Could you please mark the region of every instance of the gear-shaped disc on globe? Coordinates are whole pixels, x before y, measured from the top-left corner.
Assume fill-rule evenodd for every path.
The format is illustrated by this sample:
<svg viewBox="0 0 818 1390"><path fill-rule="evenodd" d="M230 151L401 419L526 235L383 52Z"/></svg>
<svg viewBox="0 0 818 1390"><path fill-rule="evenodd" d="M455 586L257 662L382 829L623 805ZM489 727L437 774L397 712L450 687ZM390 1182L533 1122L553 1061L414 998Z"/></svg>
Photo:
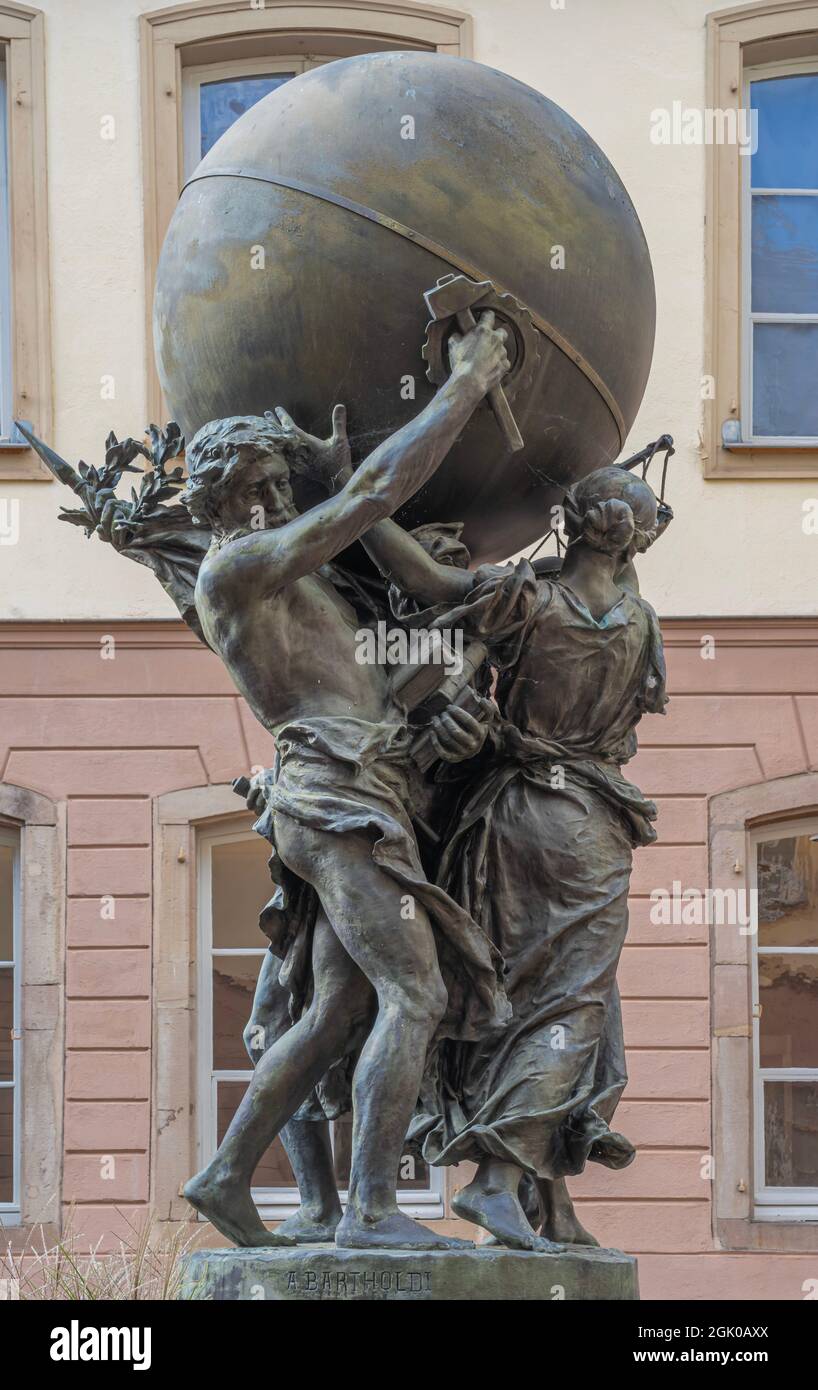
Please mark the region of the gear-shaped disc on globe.
<svg viewBox="0 0 818 1390"><path fill-rule="evenodd" d="M470 307L475 317L490 309L495 313L495 326L507 329L507 350L512 367L501 382L507 399L512 400L531 386L540 361L539 334L526 307L511 294L499 294L493 289ZM452 319L428 322L422 355L427 364L427 379L436 386L444 385L450 373L447 348L448 338L458 329Z"/></svg>

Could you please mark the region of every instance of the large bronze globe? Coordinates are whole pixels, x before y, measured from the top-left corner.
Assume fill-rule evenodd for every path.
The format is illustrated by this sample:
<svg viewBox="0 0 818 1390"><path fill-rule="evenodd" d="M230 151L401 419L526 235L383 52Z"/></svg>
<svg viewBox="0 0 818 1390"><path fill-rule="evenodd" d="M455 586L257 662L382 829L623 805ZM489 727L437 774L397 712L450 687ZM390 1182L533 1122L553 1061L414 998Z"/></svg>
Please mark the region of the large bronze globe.
<svg viewBox="0 0 818 1390"><path fill-rule="evenodd" d="M567 114L538 92L491 68L453 57L400 51L331 62L284 85L244 114L208 153L181 194L162 250L155 299L155 343L160 375L171 412L188 436L209 419L283 406L309 431L326 435L333 403L347 404L354 452L360 458L430 401L446 349L444 329L433 330L423 354L429 316L422 294L448 273L493 281L510 335L513 363L506 390L526 448L510 452L487 402L481 406L438 473L398 516L408 526L435 520L463 520L475 560L503 559L543 534L560 487L618 456L641 401L652 357L655 317L653 276L645 237L627 192L603 152Z"/></svg>

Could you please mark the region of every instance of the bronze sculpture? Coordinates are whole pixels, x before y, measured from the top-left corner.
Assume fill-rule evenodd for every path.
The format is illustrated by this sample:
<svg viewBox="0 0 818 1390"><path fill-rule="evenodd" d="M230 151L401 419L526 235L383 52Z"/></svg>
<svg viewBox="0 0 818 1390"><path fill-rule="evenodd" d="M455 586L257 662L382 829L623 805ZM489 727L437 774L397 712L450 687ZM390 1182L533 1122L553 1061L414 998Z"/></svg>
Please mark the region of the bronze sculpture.
<svg viewBox="0 0 818 1390"><path fill-rule="evenodd" d="M387 53L330 65L265 100L222 138L183 194L164 250L156 303L157 350L167 392L191 436L184 480L180 426L152 431L150 443L109 438L104 468L74 470L29 434L44 461L81 497L82 509L64 515L154 570L184 618L223 661L253 713L276 738L277 766L244 788L271 851L276 894L261 915L270 942L246 1038L256 1072L217 1154L184 1190L192 1204L241 1247L334 1241L339 1248L455 1250L465 1244L412 1222L395 1203L396 1167L406 1139L434 1164L477 1161L477 1176L455 1199L454 1210L511 1249L543 1253L596 1242L576 1219L564 1181L591 1160L624 1167L634 1150L610 1125L626 1079L615 971L625 932L632 845L651 841L654 808L622 775L641 715L664 706L664 670L656 615L639 595L632 558L662 532L671 514L644 479L656 446L612 467L641 398L653 343L653 288L645 243L624 189L589 137L541 96L471 63ZM473 171L473 149L446 181L438 148L425 150L425 181L394 182L363 146L366 202L352 197L353 165L328 146L337 103L372 83L371 127L381 135L411 77L437 120L453 122L458 98L482 92L502 105L515 150L500 180L508 200L515 178L524 195L522 252L499 285L485 278L497 206L473 223L451 216ZM597 321L574 280L537 278L549 178L553 205L594 252ZM409 661L400 672L361 658L360 631L388 621L402 634L454 634L464 645L446 675ZM281 1133L305 1200L301 1212L271 1233L251 1201L252 1171L275 1135ZM317 296L332 248L376 329L371 340L326 334L327 297ZM514 545L555 528L552 503L562 506L569 545L563 562L470 565L502 559ZM353 1107L353 1157L348 1208L340 1210L324 1120ZM395 401L382 374L419 361L420 288L433 314L422 350L428 376L411 407ZM285 307L274 326L265 308L301 275L298 317L306 343L326 345L309 372ZM329 140L314 169L293 174L290 136L308 116ZM329 440L309 433L326 407L327 375L344 382L354 431L347 440L345 407L336 406ZM239 253L256 236L272 250L271 280L251 283ZM153 465L129 503L116 496L115 486L141 455ZM411 226L431 188L430 221L422 236ZM293 413L266 410L271 379ZM361 252L377 273L360 282ZM358 219L347 243L339 215ZM413 536L393 517L421 525Z"/></svg>

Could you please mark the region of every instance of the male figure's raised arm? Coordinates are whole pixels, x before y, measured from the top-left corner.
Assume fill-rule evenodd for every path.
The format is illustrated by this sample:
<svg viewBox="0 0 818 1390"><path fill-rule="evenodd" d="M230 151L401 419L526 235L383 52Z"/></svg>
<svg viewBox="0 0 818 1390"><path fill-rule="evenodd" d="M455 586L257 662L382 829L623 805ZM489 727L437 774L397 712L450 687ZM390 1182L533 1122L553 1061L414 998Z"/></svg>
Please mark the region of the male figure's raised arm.
<svg viewBox="0 0 818 1390"><path fill-rule="evenodd" d="M455 605L463 601L474 585L475 579L473 572L449 565L440 564L432 558L418 541L393 520L389 519L376 523L361 539L362 544L384 578L395 583L403 591L429 605L447 604ZM454 335L449 341L449 354L452 365L456 369L469 339Z"/></svg>
<svg viewBox="0 0 818 1390"><path fill-rule="evenodd" d="M357 468L340 492L282 527L242 537L222 552L211 568L215 570L228 566L236 581L273 592L320 568L382 519L388 518L431 477L468 421L476 406L508 370L504 331L493 328L493 314L485 314L476 328L464 337L452 375L430 403L416 418L387 439Z"/></svg>

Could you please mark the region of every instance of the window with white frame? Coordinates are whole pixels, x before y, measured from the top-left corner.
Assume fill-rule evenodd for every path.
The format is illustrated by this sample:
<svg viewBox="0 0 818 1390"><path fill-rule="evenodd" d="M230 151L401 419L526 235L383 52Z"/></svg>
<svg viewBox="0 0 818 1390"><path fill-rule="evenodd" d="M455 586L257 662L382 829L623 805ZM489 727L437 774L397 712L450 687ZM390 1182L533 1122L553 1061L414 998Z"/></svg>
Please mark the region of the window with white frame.
<svg viewBox="0 0 818 1390"><path fill-rule="evenodd" d="M243 114L260 100L299 74L333 60L329 58L300 56L291 58L250 59L202 66L187 67L183 71L183 113L184 176L187 180L200 162L220 137Z"/></svg>
<svg viewBox="0 0 818 1390"><path fill-rule="evenodd" d="M752 973L755 1141L755 1218L763 1220L818 1220L818 821L784 823L754 831L753 848L757 917Z"/></svg>
<svg viewBox="0 0 818 1390"><path fill-rule="evenodd" d="M19 852L18 831L0 825L0 1221L11 1225L19 1216L20 1207L21 1031L20 1004Z"/></svg>
<svg viewBox="0 0 818 1390"><path fill-rule="evenodd" d="M241 1035L250 1018L257 977L268 946L258 926L259 912L273 892L267 865L269 849L254 831L234 823L201 832L198 838L199 914L198 1034L199 1069L198 1094L200 1162L206 1163L223 1137L251 1079L252 1067ZM255 1173L253 1195L263 1217L280 1220L298 1205L298 1191L281 1141L277 1139L262 1159ZM429 1219L443 1216L443 1174L408 1154L402 1157L398 1177L398 1201L407 1213ZM331 1138L337 1179L343 1204L349 1179L351 1116L332 1123Z"/></svg>
<svg viewBox="0 0 818 1390"><path fill-rule="evenodd" d="M818 444L818 235L818 62L814 60L749 68L745 81L744 107L751 112L755 150L742 161L744 177L743 256L743 348L742 439L748 442L806 446Z"/></svg>

